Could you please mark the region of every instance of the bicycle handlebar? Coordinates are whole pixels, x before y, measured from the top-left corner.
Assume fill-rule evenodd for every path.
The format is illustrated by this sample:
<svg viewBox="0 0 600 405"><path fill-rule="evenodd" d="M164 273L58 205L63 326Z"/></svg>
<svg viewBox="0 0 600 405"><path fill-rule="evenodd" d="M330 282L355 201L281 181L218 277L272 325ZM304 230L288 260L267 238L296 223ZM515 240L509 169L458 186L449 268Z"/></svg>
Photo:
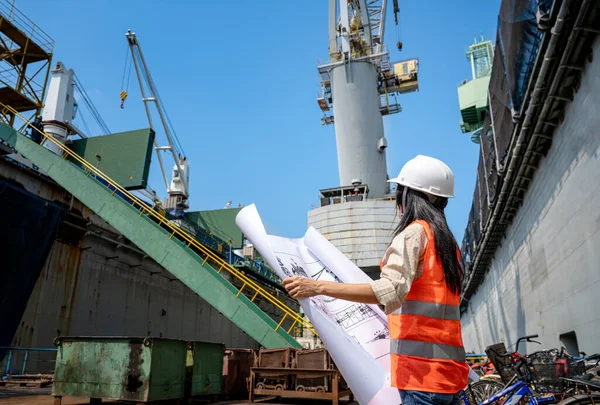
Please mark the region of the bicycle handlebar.
<svg viewBox="0 0 600 405"><path fill-rule="evenodd" d="M519 346L522 340L523 342L524 340L528 342L541 344L540 342L534 341L530 339L538 338L540 336L537 334L533 334L535 335L529 335L522 337L520 337L517 341L515 351L516 352L518 353Z"/></svg>

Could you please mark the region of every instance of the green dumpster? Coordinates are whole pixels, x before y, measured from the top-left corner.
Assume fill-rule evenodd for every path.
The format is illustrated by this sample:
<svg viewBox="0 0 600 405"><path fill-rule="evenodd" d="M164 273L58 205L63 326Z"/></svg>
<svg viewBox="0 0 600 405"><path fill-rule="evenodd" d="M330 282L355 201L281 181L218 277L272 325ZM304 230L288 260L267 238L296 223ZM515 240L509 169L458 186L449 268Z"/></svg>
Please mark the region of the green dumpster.
<svg viewBox="0 0 600 405"><path fill-rule="evenodd" d="M55 344L58 348L52 394L57 397L70 396L124 400L143 402L180 398L184 397L186 370L187 342L183 341L149 337L145 338L125 337L60 337L55 340Z"/></svg>
<svg viewBox="0 0 600 405"><path fill-rule="evenodd" d="M223 369L223 363L225 347L223 344L219 344L203 342L190 342L188 348L188 367L192 366L191 387L191 396L219 395L222 391Z"/></svg>

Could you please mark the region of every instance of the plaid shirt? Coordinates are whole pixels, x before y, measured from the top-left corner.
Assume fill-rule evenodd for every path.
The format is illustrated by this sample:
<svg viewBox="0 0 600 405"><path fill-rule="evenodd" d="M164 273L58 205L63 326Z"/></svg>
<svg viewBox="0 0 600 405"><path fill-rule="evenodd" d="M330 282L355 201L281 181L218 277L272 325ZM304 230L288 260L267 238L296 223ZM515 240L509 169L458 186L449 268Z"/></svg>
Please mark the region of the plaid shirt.
<svg viewBox="0 0 600 405"><path fill-rule="evenodd" d="M380 279L371 282L372 289L379 302L382 309L387 315L399 309L409 292L413 282L419 278L423 272L423 259L428 240L425 230L420 224L415 223L408 226L405 230L395 237L385 253L382 262L383 266Z"/></svg>

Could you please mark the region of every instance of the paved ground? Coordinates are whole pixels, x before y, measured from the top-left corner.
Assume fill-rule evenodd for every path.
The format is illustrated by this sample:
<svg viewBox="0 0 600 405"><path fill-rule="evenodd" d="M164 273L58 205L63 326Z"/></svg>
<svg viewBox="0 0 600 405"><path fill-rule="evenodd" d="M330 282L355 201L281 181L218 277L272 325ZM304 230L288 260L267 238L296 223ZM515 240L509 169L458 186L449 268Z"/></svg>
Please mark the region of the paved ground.
<svg viewBox="0 0 600 405"><path fill-rule="evenodd" d="M50 394L50 388L37 389L33 388L0 388L0 405L53 405L53 398ZM291 400L284 403L271 401L262 403L273 405L307 404L315 405L321 405L330 404L330 401L321 401L313 400L295 401ZM64 397L61 405L89 405L89 399L87 398ZM190 405L200 405L204 404L219 405L233 405L250 404L246 401L237 401L215 402L210 403L206 401L197 401L190 401ZM129 402L109 401L103 401L102 404L127 404L132 405L133 403ZM152 405L162 405L162 402L153 402ZM347 402L340 403L351 405Z"/></svg>
<svg viewBox="0 0 600 405"><path fill-rule="evenodd" d="M50 389L14 388L0 388L0 405L53 405L54 398L50 394ZM89 398L68 397L64 397L62 401L62 405L89 405ZM212 405L230 405L247 404L247 402L239 401L229 401L227 402L212 403ZM124 404L133 405L134 403L129 402L109 401L103 401L102 404ZM189 404L197 405L206 404L207 402L196 401ZM162 402L156 402L151 405L162 405ZM270 402L269 405L277 405Z"/></svg>

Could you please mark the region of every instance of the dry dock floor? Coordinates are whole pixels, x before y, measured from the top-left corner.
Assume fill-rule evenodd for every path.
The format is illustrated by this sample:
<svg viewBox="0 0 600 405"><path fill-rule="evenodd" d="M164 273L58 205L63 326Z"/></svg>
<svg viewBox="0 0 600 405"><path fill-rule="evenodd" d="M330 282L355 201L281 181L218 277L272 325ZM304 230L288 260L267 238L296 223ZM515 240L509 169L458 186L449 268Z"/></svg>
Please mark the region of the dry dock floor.
<svg viewBox="0 0 600 405"><path fill-rule="evenodd" d="M49 387L40 389L23 387L21 388L0 388L0 405L54 405L54 399L50 394L51 390ZM305 404L322 405L331 404L331 401L319 400L291 400L284 402L277 402L272 400L263 402L254 402L260 404L278 405ZM251 404L247 401L230 401L212 402L197 400L191 400L189 405L202 405L206 404L215 405L234 405ZM89 405L89 398L64 397L62 401L62 405ZM108 401L102 401L102 404L112 404L133 405L136 404L132 402ZM159 401L150 403L147 405L169 405L173 403ZM349 405L358 404L355 402L350 403L346 400L340 400L340 404Z"/></svg>

